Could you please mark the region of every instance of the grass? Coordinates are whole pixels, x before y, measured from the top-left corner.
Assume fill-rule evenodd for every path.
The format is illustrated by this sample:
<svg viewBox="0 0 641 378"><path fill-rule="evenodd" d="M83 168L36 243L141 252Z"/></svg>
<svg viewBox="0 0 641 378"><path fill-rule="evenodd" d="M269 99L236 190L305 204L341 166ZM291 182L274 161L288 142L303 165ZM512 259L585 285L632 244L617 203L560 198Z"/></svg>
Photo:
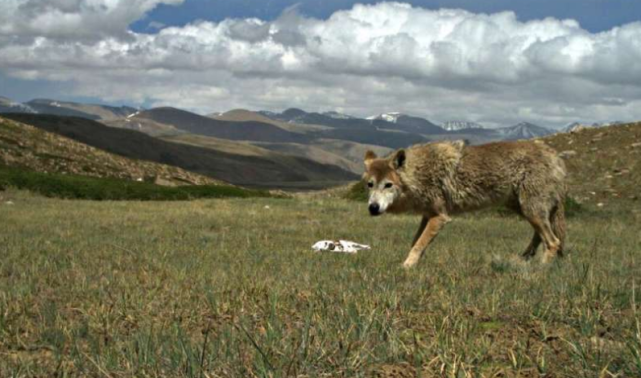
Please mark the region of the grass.
<svg viewBox="0 0 641 378"><path fill-rule="evenodd" d="M206 200L186 202L100 202L48 199L12 190L0 192L0 371L0 377L60 376L133 377L183 376L188 377L433 377L641 377L641 335L640 290L641 238L634 213L616 208L570 219L569 256L549 266L521 262L516 256L528 243L532 231L525 222L490 214L462 216L447 226L416 269L407 272L400 268L418 219L408 216L369 218L362 203L335 199L300 199L284 201L269 198ZM374 248L356 255L318 254L309 251L315 240L344 238L369 244Z"/></svg>
<svg viewBox="0 0 641 378"><path fill-rule="evenodd" d="M11 187L28 190L50 197L70 199L109 200L184 200L203 198L212 198L235 197L245 198L252 197L271 197L270 193L266 191L246 189L227 185L207 185L168 187L145 182L137 182L119 179L48 173L42 173L15 168L4 167L0 163L0 190Z"/></svg>

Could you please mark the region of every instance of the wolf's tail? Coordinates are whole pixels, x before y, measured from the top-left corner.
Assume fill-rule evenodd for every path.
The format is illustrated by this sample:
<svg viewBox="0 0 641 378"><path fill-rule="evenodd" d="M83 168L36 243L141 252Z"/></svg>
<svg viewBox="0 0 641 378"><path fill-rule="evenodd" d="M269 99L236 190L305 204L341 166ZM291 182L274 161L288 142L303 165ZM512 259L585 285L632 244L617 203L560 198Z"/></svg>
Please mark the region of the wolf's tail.
<svg viewBox="0 0 641 378"><path fill-rule="evenodd" d="M564 192L555 208L550 215L550 220L553 232L560 242L560 246L558 252L558 256L563 256L564 249L566 236L566 228L565 209L565 205L566 195Z"/></svg>

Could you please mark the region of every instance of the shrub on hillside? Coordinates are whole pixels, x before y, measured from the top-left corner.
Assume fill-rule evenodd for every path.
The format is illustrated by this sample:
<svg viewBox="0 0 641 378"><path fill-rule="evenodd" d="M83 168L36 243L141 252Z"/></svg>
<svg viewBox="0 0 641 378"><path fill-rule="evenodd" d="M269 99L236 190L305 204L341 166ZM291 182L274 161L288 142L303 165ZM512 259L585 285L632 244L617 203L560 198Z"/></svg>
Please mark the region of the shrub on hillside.
<svg viewBox="0 0 641 378"><path fill-rule="evenodd" d="M362 180L351 185L348 190L344 196L345 199L364 202L368 200L368 193L365 182Z"/></svg>
<svg viewBox="0 0 641 378"><path fill-rule="evenodd" d="M184 200L203 198L215 198L234 197L238 198L259 197L272 197L268 191L252 190L230 186L192 186L166 187L144 182L136 182L110 178L100 178L70 175L42 173L0 166L0 188L12 187L32 191L50 197L72 199L105 200Z"/></svg>

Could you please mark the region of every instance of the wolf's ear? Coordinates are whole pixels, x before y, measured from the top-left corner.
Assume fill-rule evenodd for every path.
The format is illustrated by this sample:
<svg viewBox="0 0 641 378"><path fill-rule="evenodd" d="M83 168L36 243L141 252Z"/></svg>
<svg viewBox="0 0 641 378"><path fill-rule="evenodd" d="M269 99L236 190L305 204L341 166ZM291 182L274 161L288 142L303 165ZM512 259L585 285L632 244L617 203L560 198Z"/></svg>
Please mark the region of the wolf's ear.
<svg viewBox="0 0 641 378"><path fill-rule="evenodd" d="M364 162L367 168L372 162L374 160L378 157L377 156L373 151L369 150L368 150L365 155L364 158Z"/></svg>
<svg viewBox="0 0 641 378"><path fill-rule="evenodd" d="M404 149L399 149L395 154L392 160L392 165L394 169L399 169L403 167L405 163L406 159L406 153Z"/></svg>

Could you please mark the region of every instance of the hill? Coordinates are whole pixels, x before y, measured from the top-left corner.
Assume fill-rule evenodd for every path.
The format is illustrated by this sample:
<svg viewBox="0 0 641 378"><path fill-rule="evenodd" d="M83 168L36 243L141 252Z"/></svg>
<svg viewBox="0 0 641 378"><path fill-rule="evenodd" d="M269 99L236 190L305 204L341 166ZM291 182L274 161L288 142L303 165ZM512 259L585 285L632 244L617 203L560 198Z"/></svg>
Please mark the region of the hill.
<svg viewBox="0 0 641 378"><path fill-rule="evenodd" d="M303 157L321 164L329 164L358 174L362 173L362 157L367 148L383 152L428 140L422 135L388 130L378 130L374 127L338 128L307 124L296 124L270 118L260 113L240 109L204 117L188 112L171 108L156 108L136 114L123 120L103 123L108 125L139 130L151 135L172 137L174 141L184 141L189 140L189 144L200 145L210 148L219 148L231 152L221 141L223 139L248 142L265 149L257 155L265 155L265 150ZM178 137L182 133L217 138L218 142L196 137ZM237 151L243 151L248 147L244 145L236 145ZM318 114L320 116L330 118L330 116Z"/></svg>
<svg viewBox="0 0 641 378"><path fill-rule="evenodd" d="M374 129L354 128L355 129L345 128L337 128L328 130L315 132L310 135L320 139L330 139L348 141L363 144L380 146L394 149L399 148L406 147L413 144L429 142L429 139L424 136L419 134L396 131L386 131Z"/></svg>
<svg viewBox="0 0 641 378"><path fill-rule="evenodd" d="M108 126L138 131L153 136L176 135L176 134L187 133L171 125L161 123L150 119L142 118L134 118L136 113L132 114L133 115L112 120L100 120L101 123Z"/></svg>
<svg viewBox="0 0 641 378"><path fill-rule="evenodd" d="M641 123L632 123L623 125L617 125L600 128L587 128L569 133L561 133L543 138L545 142L556 149L565 158L569 173L569 185L573 196L580 201L594 203L604 203L621 200L638 201L640 199L639 190L641 183Z"/></svg>
<svg viewBox="0 0 641 378"><path fill-rule="evenodd" d="M273 153L268 156L252 156L206 148L192 144L172 142L155 138L137 131L110 127L97 122L82 118L24 114L9 114L5 117L73 139L77 141L112 153L131 158L171 165L234 184L276 188L291 185L312 185L316 187L324 187L356 178L354 174L335 166L321 164L301 157L289 156ZM198 136L202 140L208 137Z"/></svg>
<svg viewBox="0 0 641 378"><path fill-rule="evenodd" d="M269 118L263 114L243 109L236 109L220 114L214 114L207 116L220 121L239 122L259 122L273 125L287 131L302 133L307 133L312 131L325 130L329 128L328 126L315 125L309 124L300 124L281 121Z"/></svg>
<svg viewBox="0 0 641 378"><path fill-rule="evenodd" d="M15 113L35 113L36 111L27 105L14 101L11 99L0 95L0 113L6 113L10 112Z"/></svg>
<svg viewBox="0 0 641 378"><path fill-rule="evenodd" d="M218 120L182 110L169 107L162 107L141 112L130 118L132 122L139 120L151 120L161 124L172 126L178 129L189 133L202 135L212 137L233 140L243 140L267 142L289 142L304 143L309 141L309 138L301 134L288 131L271 124L254 121L235 122Z"/></svg>
<svg viewBox="0 0 641 378"><path fill-rule="evenodd" d="M127 180L153 182L166 185L182 185L191 184L196 185L215 184L219 182L210 178L175 167L147 161L132 160L121 156L115 155L59 135L41 130L23 123L0 117L0 163L10 167L26 168L39 172L79 175L95 177L129 179Z"/></svg>
<svg viewBox="0 0 641 378"><path fill-rule="evenodd" d="M137 111L135 108L124 106L117 107L97 104L87 104L74 102L62 101L47 99L34 99L24 104L36 113L66 116L74 116L96 120L112 120L131 115Z"/></svg>
<svg viewBox="0 0 641 378"><path fill-rule="evenodd" d="M326 139L318 139L312 145L307 145L292 143L256 143L254 144L265 149L298 156L302 156L315 161L340 167L361 176L363 170L363 157L366 151L370 149L375 151L379 154L387 154L391 149L379 146L367 145L346 141Z"/></svg>

